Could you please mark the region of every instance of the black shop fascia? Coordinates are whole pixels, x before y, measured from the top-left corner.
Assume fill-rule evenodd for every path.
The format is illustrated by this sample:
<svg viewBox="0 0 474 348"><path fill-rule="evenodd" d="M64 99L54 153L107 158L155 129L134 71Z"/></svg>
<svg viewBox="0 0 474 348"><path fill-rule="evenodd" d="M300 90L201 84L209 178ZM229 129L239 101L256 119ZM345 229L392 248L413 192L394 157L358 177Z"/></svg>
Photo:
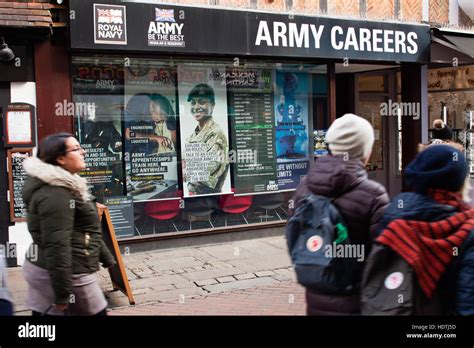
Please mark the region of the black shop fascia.
<svg viewBox="0 0 474 348"><path fill-rule="evenodd" d="M104 1L98 4L91 0L70 0L70 8L74 15L70 21L71 48L75 50L153 52L173 54L278 57L294 58L307 60L314 58L374 61L423 63L429 62L430 30L429 25L417 25L389 22L353 20L325 17L317 17L216 9L118 1ZM108 18L100 17L101 11L112 9L117 16Z"/></svg>

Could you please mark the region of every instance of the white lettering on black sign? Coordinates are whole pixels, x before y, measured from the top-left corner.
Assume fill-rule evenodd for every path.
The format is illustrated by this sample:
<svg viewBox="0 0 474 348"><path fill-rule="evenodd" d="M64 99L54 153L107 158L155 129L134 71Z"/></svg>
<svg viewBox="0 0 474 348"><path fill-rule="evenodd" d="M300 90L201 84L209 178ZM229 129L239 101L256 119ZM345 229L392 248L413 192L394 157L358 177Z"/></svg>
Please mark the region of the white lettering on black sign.
<svg viewBox="0 0 474 348"><path fill-rule="evenodd" d="M147 36L149 46L156 46L179 47L185 47L184 35L182 31L185 23L177 23L175 18L174 9L163 9L155 7L155 16L154 21L150 21Z"/></svg>
<svg viewBox="0 0 474 348"><path fill-rule="evenodd" d="M396 30L374 29L349 27L345 29L337 25L330 28L330 41L331 47L335 50L371 52L396 53L402 53L415 54L418 52L417 33L413 32L407 32ZM325 29L325 25L304 24L277 22L270 24L263 20L260 20L255 41L255 46L282 47L313 48L319 49L321 41L322 35Z"/></svg>
<svg viewBox="0 0 474 348"><path fill-rule="evenodd" d="M112 5L98 4L94 4L94 42L104 44L120 44L127 45L126 28L126 13L125 6Z"/></svg>

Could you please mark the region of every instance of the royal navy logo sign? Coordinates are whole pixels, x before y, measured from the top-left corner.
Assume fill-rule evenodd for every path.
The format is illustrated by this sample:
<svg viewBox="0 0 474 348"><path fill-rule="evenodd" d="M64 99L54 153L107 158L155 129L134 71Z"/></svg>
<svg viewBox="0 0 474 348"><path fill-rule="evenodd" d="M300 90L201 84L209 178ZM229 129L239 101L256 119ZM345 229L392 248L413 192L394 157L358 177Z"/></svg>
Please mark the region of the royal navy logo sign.
<svg viewBox="0 0 474 348"><path fill-rule="evenodd" d="M100 44L127 45L126 19L126 7L118 5L94 4L94 42Z"/></svg>

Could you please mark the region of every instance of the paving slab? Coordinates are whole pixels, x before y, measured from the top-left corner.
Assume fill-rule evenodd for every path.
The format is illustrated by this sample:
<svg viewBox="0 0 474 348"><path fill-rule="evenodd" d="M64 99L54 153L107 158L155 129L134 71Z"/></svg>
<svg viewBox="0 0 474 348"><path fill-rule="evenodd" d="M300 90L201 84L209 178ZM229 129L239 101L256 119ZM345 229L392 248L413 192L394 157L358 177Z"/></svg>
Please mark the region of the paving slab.
<svg viewBox="0 0 474 348"><path fill-rule="evenodd" d="M238 280L251 279L256 278L256 275L252 273L243 273L245 274L241 274L235 275L235 278Z"/></svg>
<svg viewBox="0 0 474 348"><path fill-rule="evenodd" d="M286 239L283 237L277 236L279 237L270 237L258 239L263 243L265 243L271 245L288 253L288 249Z"/></svg>
<svg viewBox="0 0 474 348"><path fill-rule="evenodd" d="M133 280L129 283L132 289L137 288L143 288L150 287L154 289L156 287L160 287L177 283L191 282L180 275L164 275L162 276L157 276L148 278Z"/></svg>
<svg viewBox="0 0 474 348"><path fill-rule="evenodd" d="M291 260L289 256L285 253L281 253L270 256L264 256L260 255L248 259L236 260L230 260L227 262L235 267L243 270L248 273L253 273L259 271L270 270L286 268L292 265Z"/></svg>
<svg viewBox="0 0 474 348"><path fill-rule="evenodd" d="M231 282L205 286L202 288L210 293L218 293L223 292L243 289L254 288L274 284L279 282L271 277L265 277L263 278L259 278L242 280L238 280Z"/></svg>
<svg viewBox="0 0 474 348"><path fill-rule="evenodd" d="M245 273L245 272L237 268L221 268L223 269L218 269L198 271L194 272L186 273L181 274L183 277L189 280L194 281L206 279L211 279L239 274Z"/></svg>
<svg viewBox="0 0 474 348"><path fill-rule="evenodd" d="M243 247L237 244L233 243L231 244L223 244L201 247L199 249L222 261L234 260L239 259L243 259L251 257L255 254Z"/></svg>
<svg viewBox="0 0 474 348"><path fill-rule="evenodd" d="M206 285L210 285L218 283L219 282L215 279L208 279L206 280L201 280L195 281L195 283L196 285L201 287Z"/></svg>
<svg viewBox="0 0 474 348"><path fill-rule="evenodd" d="M269 243L265 243L264 240L258 239L253 240L240 241L232 243L232 244L239 248L243 248L251 252L252 256L257 255L270 255L277 254L282 252L282 248L276 246Z"/></svg>

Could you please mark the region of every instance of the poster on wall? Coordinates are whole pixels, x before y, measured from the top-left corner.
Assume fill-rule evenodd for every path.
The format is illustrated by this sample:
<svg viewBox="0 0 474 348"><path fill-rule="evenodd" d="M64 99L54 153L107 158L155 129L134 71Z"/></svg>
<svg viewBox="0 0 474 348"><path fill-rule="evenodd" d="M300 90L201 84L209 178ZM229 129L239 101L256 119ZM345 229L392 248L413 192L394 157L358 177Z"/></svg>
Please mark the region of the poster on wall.
<svg viewBox="0 0 474 348"><path fill-rule="evenodd" d="M229 167L229 147L227 101L225 77L225 68L206 68L183 64L178 66L178 81L179 101L181 109L180 116L180 125L183 178L183 185L184 197L211 195L231 192Z"/></svg>
<svg viewBox="0 0 474 348"><path fill-rule="evenodd" d="M321 157L325 156L329 154L328 144L326 140L327 129L318 129L320 130L315 130L313 131L314 143L314 157Z"/></svg>
<svg viewBox="0 0 474 348"><path fill-rule="evenodd" d="M275 71L275 99L274 103L275 115L275 128L276 138L275 143L276 147L278 187L279 190L291 190L296 189L300 181L307 173L309 166L308 131L308 97L311 93L309 86L309 78L308 74L292 72Z"/></svg>
<svg viewBox="0 0 474 348"><path fill-rule="evenodd" d="M143 201L164 199L178 197L178 180L177 143L176 70L168 66L148 66L143 62L139 61L126 69L125 74L125 109L124 113L125 157L125 163L127 183L127 194L133 197L134 201Z"/></svg>
<svg viewBox="0 0 474 348"><path fill-rule="evenodd" d="M123 71L120 66L111 64L96 65L91 63L74 64L73 84L74 94L74 103L63 102L55 104L57 116L76 116L76 131L79 142L86 152L85 158L86 169L79 174L86 178L93 194L99 202L103 203L106 197L123 195L124 185L124 180L122 160L122 131L121 118L123 106Z"/></svg>
<svg viewBox="0 0 474 348"><path fill-rule="evenodd" d="M229 101L229 119L232 137L232 147L229 158L233 158L233 179L236 194L267 192L278 190L276 171L275 138L275 129L273 125L275 117L274 113L273 86L272 71L261 69L242 69L237 68L226 70L226 82Z"/></svg>
<svg viewBox="0 0 474 348"><path fill-rule="evenodd" d="M27 217L26 209L26 205L23 199L22 191L27 177L27 175L23 167L24 160L32 156L32 148L15 148L7 150L8 168L8 186L10 197L9 201L10 203L10 221L15 222L26 221Z"/></svg>

